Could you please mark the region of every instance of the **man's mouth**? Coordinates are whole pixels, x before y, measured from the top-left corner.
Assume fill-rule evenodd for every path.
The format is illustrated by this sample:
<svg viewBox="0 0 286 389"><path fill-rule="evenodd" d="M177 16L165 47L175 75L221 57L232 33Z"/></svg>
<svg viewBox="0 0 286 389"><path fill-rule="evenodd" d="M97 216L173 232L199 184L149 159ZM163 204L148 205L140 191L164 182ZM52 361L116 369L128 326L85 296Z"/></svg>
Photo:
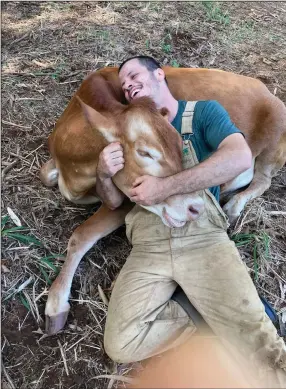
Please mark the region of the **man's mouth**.
<svg viewBox="0 0 286 389"><path fill-rule="evenodd" d="M129 93L129 96L131 100L135 98L138 93L139 93L141 89L140 87L135 87L137 88L133 88Z"/></svg>
<svg viewBox="0 0 286 389"><path fill-rule="evenodd" d="M175 228L183 227L186 223L186 221L181 221L174 218L170 216L164 207L162 212L163 220L168 227Z"/></svg>

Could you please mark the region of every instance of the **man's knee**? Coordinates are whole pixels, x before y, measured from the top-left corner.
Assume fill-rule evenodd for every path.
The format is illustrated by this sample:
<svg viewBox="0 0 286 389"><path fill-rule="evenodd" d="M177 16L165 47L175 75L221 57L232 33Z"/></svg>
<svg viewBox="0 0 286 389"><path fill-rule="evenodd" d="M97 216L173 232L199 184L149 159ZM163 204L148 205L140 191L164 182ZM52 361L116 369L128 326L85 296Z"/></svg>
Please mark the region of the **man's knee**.
<svg viewBox="0 0 286 389"><path fill-rule="evenodd" d="M135 357L128 347L124 343L122 338L116 334L112 333L112 331L107 328L105 331L104 336L104 348L106 353L109 357L109 358L118 363L128 363L137 362L136 358Z"/></svg>

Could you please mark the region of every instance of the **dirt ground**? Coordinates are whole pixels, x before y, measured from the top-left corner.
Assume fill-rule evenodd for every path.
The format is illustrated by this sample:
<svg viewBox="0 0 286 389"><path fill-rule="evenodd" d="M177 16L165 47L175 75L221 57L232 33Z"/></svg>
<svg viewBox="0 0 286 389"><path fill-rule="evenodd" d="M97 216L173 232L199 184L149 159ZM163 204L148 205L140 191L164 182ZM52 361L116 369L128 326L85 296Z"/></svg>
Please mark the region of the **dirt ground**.
<svg viewBox="0 0 286 389"><path fill-rule="evenodd" d="M56 188L45 188L39 180L39 167L48 160L47 137L73 94L88 73L100 67L118 65L126 58L140 53L153 56L163 64L174 66L217 68L259 78L286 104L286 4L282 2L193 3L181 2L2 2L2 220L4 224L2 234L2 325L3 387L22 389L109 388L125 385L114 376L129 376L131 367L113 363L105 354L103 348L103 332L107 309L98 292L98 284L108 297L111 285L127 257L130 247L125 237L124 227L99 242L84 258L77 271L72 288L71 303L72 307L65 330L52 337L44 337L44 308L49 285L55 277L73 230L95 211L96 207L74 205L63 199ZM285 307L286 276L285 213L285 194L286 172L285 167L273 181L271 188L261 197L251 202L231 233L247 233L248 239L239 249L259 292L266 297L278 311ZM15 225L8 216L7 206L17 215L25 229L11 230Z"/></svg>

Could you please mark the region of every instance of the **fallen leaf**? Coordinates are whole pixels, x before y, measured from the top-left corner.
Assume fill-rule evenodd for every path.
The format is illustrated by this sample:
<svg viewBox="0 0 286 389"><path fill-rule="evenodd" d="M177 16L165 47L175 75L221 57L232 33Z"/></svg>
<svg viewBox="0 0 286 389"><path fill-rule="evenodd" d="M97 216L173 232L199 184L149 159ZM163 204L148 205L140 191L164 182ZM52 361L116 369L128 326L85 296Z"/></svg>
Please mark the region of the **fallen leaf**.
<svg viewBox="0 0 286 389"><path fill-rule="evenodd" d="M10 271L6 266L2 264L1 266L3 273L9 273Z"/></svg>
<svg viewBox="0 0 286 389"><path fill-rule="evenodd" d="M21 225L22 227L22 224L20 220L14 212L10 207L7 207L7 211L10 217L16 226L20 227Z"/></svg>
<svg viewBox="0 0 286 389"><path fill-rule="evenodd" d="M99 295L104 304L107 306L109 305L109 302L107 298L100 285L98 283L98 289Z"/></svg>

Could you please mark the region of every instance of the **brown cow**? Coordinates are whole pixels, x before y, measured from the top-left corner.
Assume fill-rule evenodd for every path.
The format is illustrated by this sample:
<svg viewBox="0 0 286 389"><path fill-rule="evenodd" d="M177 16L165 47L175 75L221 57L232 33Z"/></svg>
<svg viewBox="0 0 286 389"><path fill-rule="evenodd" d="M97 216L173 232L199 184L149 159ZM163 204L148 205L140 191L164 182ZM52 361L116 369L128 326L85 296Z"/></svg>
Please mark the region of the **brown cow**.
<svg viewBox="0 0 286 389"><path fill-rule="evenodd" d="M100 201L95 193L96 169L99 152L110 142L119 140L124 147L125 167L113 177L114 182L123 193L127 194L135 178L144 174L149 174L163 177L174 174L181 170L181 137L165 119L166 113L163 108L160 113L148 98L137 99L129 105L126 105L117 74L117 68L104 68L86 78L62 115L49 139L49 145L53 160L44 165L41 171L42 181L49 186L58 183L62 194L68 199L77 203L91 203ZM244 132L255 161L251 169L223 186L224 192L240 188L250 183L247 189L232 197L224 208L228 215L233 219L239 215L247 201L262 194L270 185L272 176L284 165L286 157L286 109L283 103L269 92L267 88L259 81L251 78L217 70L164 68L170 90L176 99L193 100L217 100L225 107L236 126ZM122 224L130 206L127 204L113 211L102 205L97 212L75 231L69 242L67 258L60 274L50 289L46 310L48 333L54 333L64 326L69 308L68 297L74 273L83 255L101 238L112 232ZM161 204L146 208L160 216L166 225L179 227L189 220L194 220L202 210L203 205L200 196L193 195L173 196ZM167 212L168 218L163 217Z"/></svg>

